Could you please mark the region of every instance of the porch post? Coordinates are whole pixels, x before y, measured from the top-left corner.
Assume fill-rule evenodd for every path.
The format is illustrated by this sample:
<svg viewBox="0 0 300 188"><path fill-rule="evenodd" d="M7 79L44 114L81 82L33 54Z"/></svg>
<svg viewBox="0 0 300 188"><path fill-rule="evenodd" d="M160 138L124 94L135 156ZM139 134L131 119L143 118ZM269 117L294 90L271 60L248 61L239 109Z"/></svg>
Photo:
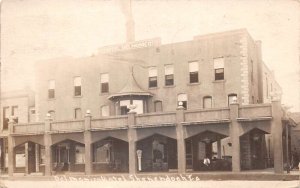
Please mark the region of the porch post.
<svg viewBox="0 0 300 188"><path fill-rule="evenodd" d="M40 162L40 155L39 151L40 153L39 144L35 144L35 171L38 172L40 171L40 166L39 168Z"/></svg>
<svg viewBox="0 0 300 188"><path fill-rule="evenodd" d="M222 139L218 138L217 143L217 155L218 159L221 159L222 158L221 151L221 140Z"/></svg>
<svg viewBox="0 0 300 188"><path fill-rule="evenodd" d="M8 174L9 176L13 176L15 163L14 148L14 137L12 135L14 129L13 125L14 127L14 121L12 117L9 120L9 126L8 124L9 128L8 141Z"/></svg>
<svg viewBox="0 0 300 188"><path fill-rule="evenodd" d="M274 172L277 173L283 173L284 169L283 168L283 151L282 134L283 130L281 118L283 114L281 110L281 105L279 100L275 100L273 101L272 102L272 113L271 130L273 145L274 166Z"/></svg>
<svg viewBox="0 0 300 188"><path fill-rule="evenodd" d="M85 152L85 174L88 175L92 174L92 150L91 146L92 142L91 125L91 119L92 117L90 111L88 110L85 115L85 119L84 123L85 129L84 134Z"/></svg>
<svg viewBox="0 0 300 188"><path fill-rule="evenodd" d="M137 134L136 130L133 126L136 124L135 119L136 112L132 111L133 112L128 112L128 135L129 153L129 174L135 174L137 169L137 161L136 146Z"/></svg>
<svg viewBox="0 0 300 188"><path fill-rule="evenodd" d="M176 121L177 125L176 126L177 144L178 168L178 173L185 173L186 169L186 161L185 142L184 137L185 127L180 123L184 122L184 107L182 106L178 106L176 113Z"/></svg>
<svg viewBox="0 0 300 188"><path fill-rule="evenodd" d="M25 174L28 175L29 173L29 151L28 142L26 142L25 145Z"/></svg>
<svg viewBox="0 0 300 188"><path fill-rule="evenodd" d="M47 176L51 176L52 170L52 149L51 151L52 140L50 132L51 128L51 124L52 118L49 116L48 115L45 119L45 132L44 136L45 152L45 175Z"/></svg>
<svg viewBox="0 0 300 188"><path fill-rule="evenodd" d="M235 172L239 172L241 171L240 160L240 125L238 121L237 122L239 108L239 104L236 102L230 104L230 118L231 122L230 125L230 137L232 144L232 171Z"/></svg>

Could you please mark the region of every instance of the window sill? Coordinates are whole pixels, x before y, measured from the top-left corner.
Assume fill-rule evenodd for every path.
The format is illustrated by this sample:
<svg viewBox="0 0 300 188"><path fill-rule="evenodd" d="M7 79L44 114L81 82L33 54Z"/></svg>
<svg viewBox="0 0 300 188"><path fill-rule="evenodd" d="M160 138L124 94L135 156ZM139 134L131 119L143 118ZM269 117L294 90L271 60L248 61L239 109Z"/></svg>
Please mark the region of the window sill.
<svg viewBox="0 0 300 188"><path fill-rule="evenodd" d="M164 88L173 88L177 86L174 85L168 85L166 86L165 84Z"/></svg>
<svg viewBox="0 0 300 188"><path fill-rule="evenodd" d="M99 93L100 96L106 96L110 94L111 93L108 92L104 93Z"/></svg>
<svg viewBox="0 0 300 188"><path fill-rule="evenodd" d="M147 89L152 90L160 89L157 87L150 87Z"/></svg>
<svg viewBox="0 0 300 188"><path fill-rule="evenodd" d="M224 80L217 80L211 81L214 83L225 83L226 82L225 78Z"/></svg>
<svg viewBox="0 0 300 188"><path fill-rule="evenodd" d="M84 96L81 95L79 96L73 96L73 98L82 98Z"/></svg>
<svg viewBox="0 0 300 188"><path fill-rule="evenodd" d="M49 98L46 100L51 101L55 101L57 99L55 98Z"/></svg>
<svg viewBox="0 0 300 188"><path fill-rule="evenodd" d="M200 85L202 83L198 82L196 83L189 83L186 85L191 86Z"/></svg>

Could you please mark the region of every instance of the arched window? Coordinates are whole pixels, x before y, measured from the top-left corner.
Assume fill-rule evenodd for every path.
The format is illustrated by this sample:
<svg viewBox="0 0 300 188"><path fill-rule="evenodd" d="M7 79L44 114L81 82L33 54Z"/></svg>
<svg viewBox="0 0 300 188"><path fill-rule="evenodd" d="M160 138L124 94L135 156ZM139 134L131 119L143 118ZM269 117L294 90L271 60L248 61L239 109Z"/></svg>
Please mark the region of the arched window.
<svg viewBox="0 0 300 188"><path fill-rule="evenodd" d="M229 94L228 97L228 106L233 103L236 103L237 101L237 94L233 93L231 94Z"/></svg>
<svg viewBox="0 0 300 188"><path fill-rule="evenodd" d="M162 112L163 111L162 108L162 101L157 100L157 101L154 102L154 111L157 112Z"/></svg>
<svg viewBox="0 0 300 188"><path fill-rule="evenodd" d="M187 108L187 100L188 102L187 98L187 94L183 93L182 94L178 94L177 101L179 106L180 101L181 103L182 101L182 105L186 110Z"/></svg>
<svg viewBox="0 0 300 188"><path fill-rule="evenodd" d="M207 96L203 97L203 108L212 108L212 97L210 96Z"/></svg>

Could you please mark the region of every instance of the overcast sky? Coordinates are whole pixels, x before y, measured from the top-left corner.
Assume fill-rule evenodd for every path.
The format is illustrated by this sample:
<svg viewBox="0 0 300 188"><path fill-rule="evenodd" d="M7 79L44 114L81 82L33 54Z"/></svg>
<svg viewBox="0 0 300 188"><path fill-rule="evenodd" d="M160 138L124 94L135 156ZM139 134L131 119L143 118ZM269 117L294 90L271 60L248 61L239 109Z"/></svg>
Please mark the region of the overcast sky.
<svg viewBox="0 0 300 188"><path fill-rule="evenodd" d="M161 37L163 43L169 43L190 40L196 35L236 29L246 28L254 39L262 41L263 59L270 69L274 70L276 78L283 88L283 103L297 107L293 110L299 110L300 102L299 79L299 64L300 6L297 1L289 0L241 0L214 0L189 0L167 1L133 0L132 9L135 22L135 34L136 40L140 40L157 37ZM91 55L96 52L99 47L111 44L124 43L126 40L125 19L118 0L3 0L1 10L1 44L2 76L2 91L21 89L27 85L32 87L34 80L32 72L34 63L40 60L64 56L73 56L78 57Z"/></svg>

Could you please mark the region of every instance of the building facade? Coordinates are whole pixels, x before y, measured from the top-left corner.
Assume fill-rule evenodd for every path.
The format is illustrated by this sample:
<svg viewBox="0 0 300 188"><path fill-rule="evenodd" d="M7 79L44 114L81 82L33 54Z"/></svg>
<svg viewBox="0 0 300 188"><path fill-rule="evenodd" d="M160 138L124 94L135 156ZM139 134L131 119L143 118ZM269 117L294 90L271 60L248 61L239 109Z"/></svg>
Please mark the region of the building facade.
<svg viewBox="0 0 300 188"><path fill-rule="evenodd" d="M10 175L17 172L28 174L41 173L48 175L67 172L97 173L114 172L126 172L130 173L172 171L180 173L191 171L210 171L225 170L238 172L242 170L261 169L273 167L276 173L282 173L284 161L283 151L285 146L283 134L289 135L290 122L280 104L281 89L262 60L260 42L253 40L245 29L194 37L192 41L161 45L159 39L134 42L99 49L99 53L89 57L77 58L68 57L55 59L40 63L36 71L36 89L33 109L28 103L27 109L34 110L36 121L29 123L28 119L16 121L12 118L6 124L2 123L2 138L2 144L6 151L2 150L3 156L7 155L7 170ZM209 165L202 163L205 158L211 159ZM7 120L6 110L1 117ZM3 112L6 105L2 103Z"/></svg>

